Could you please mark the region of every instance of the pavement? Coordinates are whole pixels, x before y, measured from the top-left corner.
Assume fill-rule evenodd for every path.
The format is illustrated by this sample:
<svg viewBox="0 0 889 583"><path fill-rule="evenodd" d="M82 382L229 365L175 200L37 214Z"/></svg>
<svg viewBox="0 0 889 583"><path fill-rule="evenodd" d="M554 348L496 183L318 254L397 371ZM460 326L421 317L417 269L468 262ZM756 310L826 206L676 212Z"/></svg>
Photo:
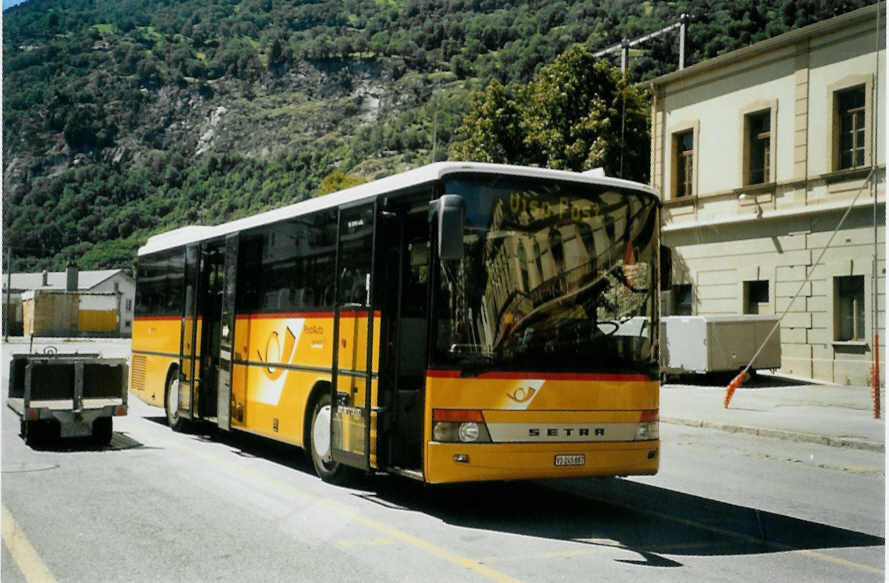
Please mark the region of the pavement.
<svg viewBox="0 0 889 583"><path fill-rule="evenodd" d="M830 384L820 384L808 379L797 379L775 375L760 374L739 387L734 394L727 409L723 406L729 379L720 384L710 379L683 379L683 384L664 384L660 399L660 420L664 423L677 424L834 446L885 452L886 430L885 419L875 419L873 394L870 386L845 386ZM885 393L885 388L881 393L881 406L886 410Z"/></svg>

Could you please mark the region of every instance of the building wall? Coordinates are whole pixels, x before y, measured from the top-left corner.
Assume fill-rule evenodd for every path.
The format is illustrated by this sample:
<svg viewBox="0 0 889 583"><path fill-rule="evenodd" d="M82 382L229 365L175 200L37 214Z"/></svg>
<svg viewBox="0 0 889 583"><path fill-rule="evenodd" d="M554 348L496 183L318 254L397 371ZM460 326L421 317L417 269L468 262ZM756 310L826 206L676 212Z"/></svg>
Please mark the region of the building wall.
<svg viewBox="0 0 889 583"><path fill-rule="evenodd" d="M23 324L22 303L20 294L13 294L9 301L9 315L7 315L7 299L5 291L2 295L2 316L4 325L8 325L7 335L12 336L21 336L23 333Z"/></svg>
<svg viewBox="0 0 889 583"><path fill-rule="evenodd" d="M886 111L885 94L875 72L885 70L885 20L881 20L879 40L875 39L875 11L867 18L848 19L834 26L821 27L814 35L795 35L790 42L771 46L765 51L741 51L717 67L672 76L653 85L652 184L662 192L665 203L664 243L674 249L674 283L692 285L692 314L740 314L746 311L750 282L768 282L768 299L761 307L779 315L786 311L781 331L784 372L847 384L869 383L874 341L873 312L877 310L880 343L884 345L885 209L884 124L878 125L877 226L874 230L874 197L869 184L862 190L872 166L871 137L867 141L865 166L851 170L837 170L831 145L835 141L834 102L836 91L852 85L866 84L868 133L875 116ZM745 115L767 109L771 116L771 162L768 180L753 186L745 184ZM694 190L692 196L676 197L676 157L673 142L674 133L687 130L695 132ZM838 299L846 282L863 283L864 325L854 340L840 340L842 326ZM835 236L833 231L856 194L856 206ZM829 241L829 248L815 265ZM875 41L882 48L875 54Z"/></svg>
<svg viewBox="0 0 889 583"><path fill-rule="evenodd" d="M23 335L28 336L34 335L34 323L35 303L32 295L31 297L22 299L23 323Z"/></svg>
<svg viewBox="0 0 889 583"><path fill-rule="evenodd" d="M753 231L745 224L729 224L703 238L688 230L672 233L665 239L675 252L674 281L692 284L694 314L744 314L744 281L768 281L768 311L777 314L787 312L782 323L782 370L786 373L846 384L864 384L868 382L872 356L871 350L873 334L871 319L873 274L872 263L873 233L871 209L860 209L852 212L819 267L811 268L841 216L841 211L791 219L765 220ZM836 341L835 277L849 275L863 275L866 309L864 341ZM879 273L877 278L879 310L878 330L885 331L885 260L881 252ZM884 249L884 229L879 228L879 248ZM806 282L806 272L811 272L811 279Z"/></svg>
<svg viewBox="0 0 889 583"><path fill-rule="evenodd" d="M132 323L134 315L135 295L135 280L124 273L120 273L92 288L90 291L106 293L119 292L121 295L121 299L117 319L121 337L130 337L132 334Z"/></svg>
<svg viewBox="0 0 889 583"><path fill-rule="evenodd" d="M119 309L120 299L116 293L99 295L93 294L81 294L78 303L77 330L79 335L90 335L94 334L105 335L116 335L119 331Z"/></svg>
<svg viewBox="0 0 889 583"><path fill-rule="evenodd" d="M687 128L696 131L697 163L695 187L699 199L696 204L680 204L668 207L669 217L677 221L693 219L722 218L730 214L745 214L736 197L745 190L742 178L743 118L745 114L772 106L776 111L774 131L775 169L769 188L752 189L771 196L762 197L772 208L796 208L826 198L828 194L859 186L862 180L846 180L830 189L830 143L833 89L867 81L869 90L877 88L876 108L868 104L869 111L880 113L886 109L885 92L875 81L875 72L885 70L885 48L876 57L873 19L815 39L806 39L778 49L729 63L715 70L680 78L655 87L653 111L653 149L652 182L668 202L676 202L672 193L676 170L671 160L670 139L675 132ZM884 142L877 139L877 160L885 160ZM885 47L885 30L883 26L878 45Z"/></svg>
<svg viewBox="0 0 889 583"><path fill-rule="evenodd" d="M79 298L77 293L54 293L37 291L23 294L24 332L25 336L48 337L64 337L76 335Z"/></svg>
<svg viewBox="0 0 889 583"><path fill-rule="evenodd" d="M103 294L91 293L46 291L37 290L33 292L26 292L22 296L24 336L47 337L112 336L119 336L118 321L118 294L110 293Z"/></svg>

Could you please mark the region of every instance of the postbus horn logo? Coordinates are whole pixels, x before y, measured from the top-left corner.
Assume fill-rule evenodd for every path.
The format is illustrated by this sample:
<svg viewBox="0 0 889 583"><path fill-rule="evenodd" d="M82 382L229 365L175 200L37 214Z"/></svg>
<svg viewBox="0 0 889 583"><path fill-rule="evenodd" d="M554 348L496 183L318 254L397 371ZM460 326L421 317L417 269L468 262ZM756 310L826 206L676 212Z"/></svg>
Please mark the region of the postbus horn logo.
<svg viewBox="0 0 889 583"><path fill-rule="evenodd" d="M514 401L518 403L524 403L529 401L533 397L536 392L536 389L529 387L520 387L511 393L507 393L507 397Z"/></svg>
<svg viewBox="0 0 889 583"><path fill-rule="evenodd" d="M257 353L261 362L268 363L274 362L289 363L295 347L295 336L289 327L286 327L283 351L281 349L278 331L272 331L266 343L266 352L264 356L257 348ZM284 372L284 368L274 368L268 365L263 371L269 379L273 381L278 379Z"/></svg>

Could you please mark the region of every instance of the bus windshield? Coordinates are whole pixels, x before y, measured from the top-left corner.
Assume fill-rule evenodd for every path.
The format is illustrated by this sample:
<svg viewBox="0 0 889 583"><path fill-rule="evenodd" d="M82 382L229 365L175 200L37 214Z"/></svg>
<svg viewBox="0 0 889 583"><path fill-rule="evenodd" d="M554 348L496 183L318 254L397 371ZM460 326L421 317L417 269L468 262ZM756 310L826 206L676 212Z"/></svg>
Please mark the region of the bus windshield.
<svg viewBox="0 0 889 583"><path fill-rule="evenodd" d="M657 378L657 324L656 313L659 218L657 198L641 191L585 183L541 181L511 177L475 175L446 178L445 193L461 195L466 205L463 259L440 261L434 304L436 326L432 366L458 369L467 377L491 371L596 372L633 372Z"/></svg>

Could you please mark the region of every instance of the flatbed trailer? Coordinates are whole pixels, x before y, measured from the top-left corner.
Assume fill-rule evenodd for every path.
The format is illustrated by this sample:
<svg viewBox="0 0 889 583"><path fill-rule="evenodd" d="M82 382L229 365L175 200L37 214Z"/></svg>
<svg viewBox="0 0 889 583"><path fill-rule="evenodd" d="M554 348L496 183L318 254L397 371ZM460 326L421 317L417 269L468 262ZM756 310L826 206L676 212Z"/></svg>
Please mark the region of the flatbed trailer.
<svg viewBox="0 0 889 583"><path fill-rule="evenodd" d="M97 445L107 445L113 436L113 416L126 415L128 407L127 364L125 359L102 358L97 354L44 354L14 354L10 363L9 388L7 406L20 417L22 436L29 445L59 438L90 436Z"/></svg>

